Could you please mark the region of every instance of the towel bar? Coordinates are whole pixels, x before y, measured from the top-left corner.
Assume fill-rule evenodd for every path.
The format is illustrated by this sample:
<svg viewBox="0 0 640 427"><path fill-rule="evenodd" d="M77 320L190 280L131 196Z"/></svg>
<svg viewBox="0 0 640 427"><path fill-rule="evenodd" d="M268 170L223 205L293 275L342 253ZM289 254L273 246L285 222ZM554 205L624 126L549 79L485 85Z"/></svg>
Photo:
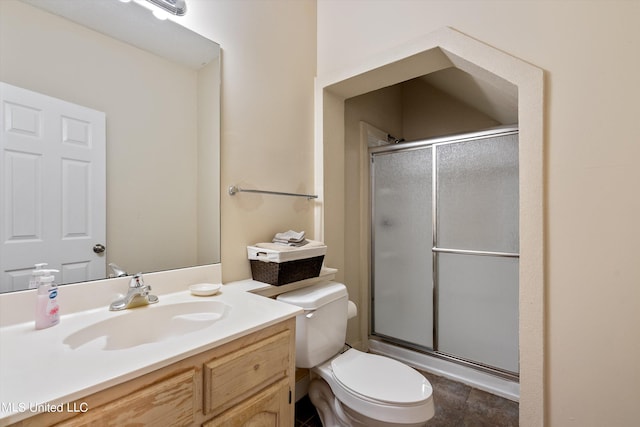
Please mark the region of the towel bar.
<svg viewBox="0 0 640 427"><path fill-rule="evenodd" d="M278 195L300 197L304 197L309 200L318 198L317 195L304 194L294 193L280 192L263 190L245 189L241 188L237 186L230 186L228 189L228 193L232 196L239 192L259 193L264 194Z"/></svg>

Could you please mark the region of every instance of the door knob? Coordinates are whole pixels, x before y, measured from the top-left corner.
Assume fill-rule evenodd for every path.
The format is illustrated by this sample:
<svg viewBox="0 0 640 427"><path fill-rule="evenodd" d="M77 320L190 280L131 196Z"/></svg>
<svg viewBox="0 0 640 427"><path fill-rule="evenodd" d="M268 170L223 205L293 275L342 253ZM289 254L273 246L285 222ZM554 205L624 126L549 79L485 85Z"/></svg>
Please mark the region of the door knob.
<svg viewBox="0 0 640 427"><path fill-rule="evenodd" d="M100 244L96 244L95 246L94 244L93 251L94 253L99 254L103 253L106 249L106 248L104 245Z"/></svg>

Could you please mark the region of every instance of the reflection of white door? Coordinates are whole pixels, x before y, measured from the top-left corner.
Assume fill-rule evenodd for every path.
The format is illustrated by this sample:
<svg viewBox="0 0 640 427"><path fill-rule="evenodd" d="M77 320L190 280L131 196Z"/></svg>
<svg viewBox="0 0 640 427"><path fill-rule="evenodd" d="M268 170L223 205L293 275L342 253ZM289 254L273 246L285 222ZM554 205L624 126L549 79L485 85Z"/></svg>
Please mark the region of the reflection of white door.
<svg viewBox="0 0 640 427"><path fill-rule="evenodd" d="M106 244L106 175L105 166L106 136L104 113L0 82L0 150L2 154L0 176L0 291L26 289L34 263L47 262L50 268L61 270L56 276L59 283L69 283L105 277L105 253L98 254L93 251L94 244Z"/></svg>

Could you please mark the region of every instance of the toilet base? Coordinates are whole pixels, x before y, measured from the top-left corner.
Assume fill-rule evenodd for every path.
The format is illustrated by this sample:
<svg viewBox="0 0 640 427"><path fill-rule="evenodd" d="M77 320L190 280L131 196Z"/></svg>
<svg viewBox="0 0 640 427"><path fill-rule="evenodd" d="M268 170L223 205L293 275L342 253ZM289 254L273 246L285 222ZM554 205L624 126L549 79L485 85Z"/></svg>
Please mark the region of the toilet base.
<svg viewBox="0 0 640 427"><path fill-rule="evenodd" d="M322 379L317 378L311 381L308 393L310 400L315 407L321 420L323 427L421 427L426 426L426 422L406 424L390 423L372 419L342 404L335 396L328 383Z"/></svg>
<svg viewBox="0 0 640 427"><path fill-rule="evenodd" d="M312 403L315 407L321 420L323 427L349 427L353 426L342 410L342 406L331 390L330 386L323 379L313 379L309 385L308 395Z"/></svg>

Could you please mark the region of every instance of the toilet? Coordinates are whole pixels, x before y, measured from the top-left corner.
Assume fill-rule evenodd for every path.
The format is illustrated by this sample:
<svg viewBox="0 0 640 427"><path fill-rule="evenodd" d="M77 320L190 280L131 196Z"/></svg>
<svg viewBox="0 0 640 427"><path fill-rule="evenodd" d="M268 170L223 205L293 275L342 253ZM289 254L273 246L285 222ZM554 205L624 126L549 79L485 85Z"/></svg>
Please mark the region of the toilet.
<svg viewBox="0 0 640 427"><path fill-rule="evenodd" d="M300 368L311 368L312 380L309 386L309 397L318 412L324 427L339 427L364 426L368 427L397 426L409 427L422 426L435 414L431 385L426 378L412 368L400 362L383 356L366 353L351 348L344 352L349 304L346 285L334 282L324 282L301 289L277 296L277 300L304 308L304 313L296 317L296 366Z"/></svg>

